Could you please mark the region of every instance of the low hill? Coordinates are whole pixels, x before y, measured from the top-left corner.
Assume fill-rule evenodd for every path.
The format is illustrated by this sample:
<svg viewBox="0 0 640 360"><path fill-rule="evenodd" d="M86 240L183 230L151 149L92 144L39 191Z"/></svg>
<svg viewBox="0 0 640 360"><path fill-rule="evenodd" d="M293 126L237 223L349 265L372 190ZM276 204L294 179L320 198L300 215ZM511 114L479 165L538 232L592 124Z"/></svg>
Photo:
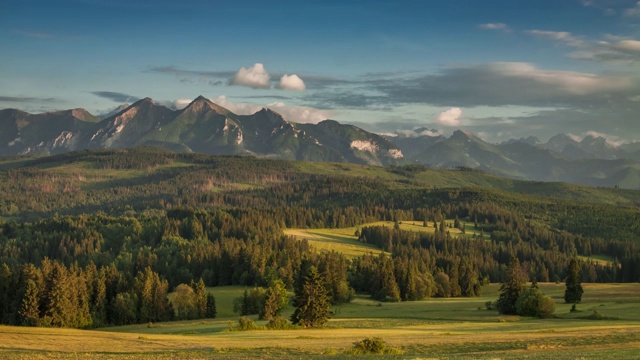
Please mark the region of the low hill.
<svg viewBox="0 0 640 360"><path fill-rule="evenodd" d="M601 189L562 183L549 183L514 180L464 168L443 170L429 169L419 166L383 167L342 163L294 162L233 156L216 156L172 152L156 148L142 148L116 150L90 150L40 158L12 157L0 159L0 217L32 220L57 214L75 214L101 212L120 214L126 210L163 209L176 205L200 207L264 206L273 207L295 206L315 208L319 211L329 211L337 207L374 207L383 204L400 209L441 206L450 203L498 203L529 216L539 217L541 221L582 227L582 222L592 216L593 206L617 222L634 223L640 212L640 191L618 189ZM617 237L621 230L632 235L635 228L613 226L595 230L606 237Z"/></svg>

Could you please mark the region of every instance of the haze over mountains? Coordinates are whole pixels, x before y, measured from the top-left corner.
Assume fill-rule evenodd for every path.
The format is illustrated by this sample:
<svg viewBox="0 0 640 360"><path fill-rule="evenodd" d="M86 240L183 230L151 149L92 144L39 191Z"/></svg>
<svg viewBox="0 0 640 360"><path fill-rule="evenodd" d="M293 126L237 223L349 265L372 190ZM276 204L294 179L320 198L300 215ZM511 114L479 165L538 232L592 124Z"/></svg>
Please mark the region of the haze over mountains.
<svg viewBox="0 0 640 360"><path fill-rule="evenodd" d="M466 167L514 178L547 181L564 181L588 185L640 189L640 143L616 145L601 137L588 136L580 141L563 134L555 136L545 143L534 137L510 140L501 144L489 144L470 132L457 130L449 138L424 128L391 136L380 136L357 127L328 120L315 124L302 124L293 119L286 119L270 109L263 109L251 115L238 115L200 96L183 109L175 110L156 104L148 97L129 106L123 106L101 119L82 109L77 109L39 114L31 114L13 109L0 110L0 155L46 155L93 148L122 148L146 145L160 146L175 151L215 154L236 154L306 161L352 162L361 164L386 165L418 164L436 167Z"/></svg>

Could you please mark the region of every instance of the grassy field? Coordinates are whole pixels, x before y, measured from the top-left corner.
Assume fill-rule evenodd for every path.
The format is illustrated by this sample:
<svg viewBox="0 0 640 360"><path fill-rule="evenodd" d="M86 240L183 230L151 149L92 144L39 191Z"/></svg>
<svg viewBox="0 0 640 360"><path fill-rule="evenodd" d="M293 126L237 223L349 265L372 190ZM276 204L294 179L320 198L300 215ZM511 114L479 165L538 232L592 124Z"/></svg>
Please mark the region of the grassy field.
<svg viewBox="0 0 640 360"><path fill-rule="evenodd" d="M580 256L578 257L584 260L589 260L597 264L602 265L608 265L614 262L615 260L613 257L605 255L593 255L589 256Z"/></svg>
<svg viewBox="0 0 640 360"><path fill-rule="evenodd" d="M327 328L283 331L267 330L240 332L224 332L237 317L230 310L233 298L241 295L244 287L209 288L217 297L219 319L213 319L127 326L94 330L51 329L14 327L0 327L0 358L97 358L149 358L314 358L369 357L345 355L355 341L371 336L381 337L390 345L402 350L404 354L390 357L406 359L428 358L433 359L517 359L526 357L530 359L569 359L636 358L640 352L640 284L584 284L585 292L582 303L577 306L578 312L569 312L571 306L561 302L565 284L540 283L541 290L556 300L556 318L545 320L502 315L484 308L484 302L497 299L498 283L483 287L483 296L475 298L436 299L401 303L380 303L360 295L350 304L334 308L335 313ZM589 320L595 309L609 320Z"/></svg>
<svg viewBox="0 0 640 360"><path fill-rule="evenodd" d="M301 240L305 239L312 245L320 251L329 251L333 250L341 253L349 257L356 257L371 252L378 254L383 250L374 245L359 242L357 236L355 236L356 231L364 227L373 226L385 226L390 228L394 228L394 222L388 221L380 221L352 227L335 229L287 229L283 232L287 235L293 236ZM423 227L423 221L403 221L398 224L402 230L434 234L435 230L433 222L427 222L427 227ZM473 224L466 223L464 235L461 230L456 228L446 228L453 237L462 236L472 237L480 234L480 232L475 230ZM449 218L445 223L453 224L454 220ZM485 239L489 239L490 235L484 234Z"/></svg>

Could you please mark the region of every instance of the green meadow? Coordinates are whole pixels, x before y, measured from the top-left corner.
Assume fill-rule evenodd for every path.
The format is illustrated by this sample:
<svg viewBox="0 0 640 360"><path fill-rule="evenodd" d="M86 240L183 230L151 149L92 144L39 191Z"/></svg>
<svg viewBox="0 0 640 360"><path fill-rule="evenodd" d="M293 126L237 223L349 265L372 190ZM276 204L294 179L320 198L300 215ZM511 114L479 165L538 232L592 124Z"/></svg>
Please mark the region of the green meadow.
<svg viewBox="0 0 640 360"><path fill-rule="evenodd" d="M208 288L217 298L218 318L210 319L124 326L94 330L0 327L0 358L121 359L148 358L317 358L381 358L374 356L346 355L354 342L367 337L380 337L390 346L400 350L402 354L385 356L401 359L464 359L468 358L491 359L567 359L636 358L640 351L640 284L584 284L585 292L582 303L577 305L577 312L570 312L571 305L562 303L564 284L540 283L540 289L556 301L556 316L550 320L501 315L493 310L486 310L485 303L497 299L499 284L484 285L481 297L471 298L426 299L422 301L395 303L380 303L360 294L352 303L333 308L334 316L324 329L225 331L239 318L231 311L233 298L241 295L245 288L237 286ZM288 316L293 309L288 308L284 315Z"/></svg>
<svg viewBox="0 0 640 360"><path fill-rule="evenodd" d="M377 253L383 252L377 246L360 242L355 234L358 230L364 227L375 226L385 226L391 228L395 227L395 223L391 221L378 221L357 226L337 229L287 229L284 231L285 235L293 236L300 240L306 239L312 245L320 251L337 251L349 257L356 257L370 252ZM398 224L401 230L433 234L435 231L434 223L428 221L426 228L423 221L402 221ZM475 229L473 223L465 223L465 234L458 228L446 228L453 237L463 236L472 237L481 235L481 233ZM448 224L453 224L455 219L448 219L444 221ZM485 239L489 239L489 234L483 234Z"/></svg>

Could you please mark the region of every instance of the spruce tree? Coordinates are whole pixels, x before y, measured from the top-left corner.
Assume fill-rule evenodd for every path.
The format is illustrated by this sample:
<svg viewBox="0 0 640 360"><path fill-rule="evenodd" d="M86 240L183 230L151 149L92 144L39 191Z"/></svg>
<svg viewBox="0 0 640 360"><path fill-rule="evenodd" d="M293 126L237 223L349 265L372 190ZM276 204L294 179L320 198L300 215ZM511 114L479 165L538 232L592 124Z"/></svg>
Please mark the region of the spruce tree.
<svg viewBox="0 0 640 360"><path fill-rule="evenodd" d="M583 289L581 285L581 280L580 265L576 259L572 259L569 264L567 271L566 284L566 288L564 296L565 303L580 303L583 293Z"/></svg>
<svg viewBox="0 0 640 360"><path fill-rule="evenodd" d="M217 310L216 301L214 295L210 293L208 293L206 297L206 318L215 318L217 315Z"/></svg>
<svg viewBox="0 0 640 360"><path fill-rule="evenodd" d="M196 309L198 318L203 318L206 316L207 306L207 294L206 287L201 277L200 280L196 283L192 281L191 286L194 292L194 296Z"/></svg>
<svg viewBox="0 0 640 360"><path fill-rule="evenodd" d="M243 293L240 312L240 315L245 316L251 314L252 304L251 306L251 301L249 295L249 293L247 289L245 289L244 293Z"/></svg>
<svg viewBox="0 0 640 360"><path fill-rule="evenodd" d="M313 266L309 268L308 274L305 278L301 287L296 293L294 304L296 308L291 317L291 323L305 327L319 327L326 323L330 316L330 301L325 288L316 268Z"/></svg>
<svg viewBox="0 0 640 360"><path fill-rule="evenodd" d="M267 320L271 320L281 313L285 309L289 302L289 296L284 284L280 278L272 281L266 292L266 297L259 315L260 319Z"/></svg>
<svg viewBox="0 0 640 360"><path fill-rule="evenodd" d="M27 280L26 289L20 306L19 313L22 319L22 325L29 326L37 326L39 322L40 315L39 306L39 290L36 284L32 279Z"/></svg>
<svg viewBox="0 0 640 360"><path fill-rule="evenodd" d="M524 289L524 285L526 281L521 267L517 257L512 257L503 282L500 287L500 294L496 306L499 312L503 314L513 315L517 314L516 302Z"/></svg>

